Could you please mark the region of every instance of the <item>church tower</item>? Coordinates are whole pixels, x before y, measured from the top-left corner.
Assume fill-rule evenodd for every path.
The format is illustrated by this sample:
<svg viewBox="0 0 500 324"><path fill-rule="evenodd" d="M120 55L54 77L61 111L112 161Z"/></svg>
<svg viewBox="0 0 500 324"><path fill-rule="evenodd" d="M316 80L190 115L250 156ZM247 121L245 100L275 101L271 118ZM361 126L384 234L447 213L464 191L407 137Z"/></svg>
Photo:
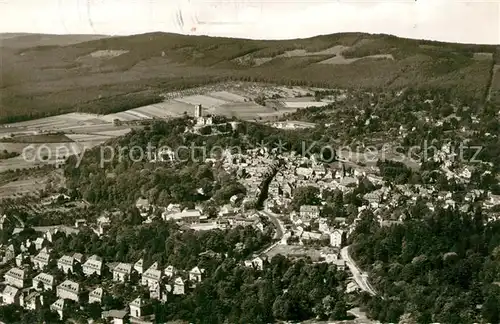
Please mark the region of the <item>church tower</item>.
<svg viewBox="0 0 500 324"><path fill-rule="evenodd" d="M194 116L196 118L202 117L202 106L200 103L199 105L195 105L195 109Z"/></svg>

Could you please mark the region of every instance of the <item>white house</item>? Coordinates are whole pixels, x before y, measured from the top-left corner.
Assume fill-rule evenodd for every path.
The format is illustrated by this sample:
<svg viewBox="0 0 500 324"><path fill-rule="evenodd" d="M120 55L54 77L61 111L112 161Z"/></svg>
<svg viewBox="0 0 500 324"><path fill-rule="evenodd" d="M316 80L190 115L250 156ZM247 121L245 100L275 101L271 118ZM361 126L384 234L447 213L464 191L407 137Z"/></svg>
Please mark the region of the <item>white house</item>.
<svg viewBox="0 0 500 324"><path fill-rule="evenodd" d="M330 235L330 245L333 247L341 247L343 243L344 232L343 230L335 229Z"/></svg>
<svg viewBox="0 0 500 324"><path fill-rule="evenodd" d="M47 266L48 266L50 259L50 254L42 250L41 252L36 255L33 259L33 265L35 269L39 269L42 270Z"/></svg>
<svg viewBox="0 0 500 324"><path fill-rule="evenodd" d="M142 274L144 271L144 262L142 258L138 260L134 265L134 270L138 272L136 273Z"/></svg>
<svg viewBox="0 0 500 324"><path fill-rule="evenodd" d="M103 266L102 258L96 255L92 255L82 266L83 272L86 276L89 276L93 274L100 276L102 272L102 264Z"/></svg>
<svg viewBox="0 0 500 324"><path fill-rule="evenodd" d="M99 287L90 292L89 294L89 298L88 302L89 304L94 303L100 303L102 302L103 294L103 289Z"/></svg>
<svg viewBox="0 0 500 324"><path fill-rule="evenodd" d="M184 281L181 277L177 277L174 282L173 287L173 294L176 295L183 295L185 292L185 286Z"/></svg>
<svg viewBox="0 0 500 324"><path fill-rule="evenodd" d="M113 281L118 281L123 282L127 281L130 277L130 276L132 269L132 265L128 263L119 263L113 270Z"/></svg>
<svg viewBox="0 0 500 324"><path fill-rule="evenodd" d="M60 320L63 320L64 316L64 313L65 303L64 299L59 299L50 306L50 309L58 313Z"/></svg>
<svg viewBox="0 0 500 324"><path fill-rule="evenodd" d="M318 218L320 214L319 206L305 205L301 206L300 207L300 212L299 210L300 217L303 221L307 221Z"/></svg>
<svg viewBox="0 0 500 324"><path fill-rule="evenodd" d="M197 266L195 266L189 273L189 280L195 282L201 282L202 278L202 274L204 273L204 269L201 269Z"/></svg>
<svg viewBox="0 0 500 324"><path fill-rule="evenodd" d="M162 213L162 218L164 221L173 220L177 222L190 224L199 223L202 216L202 215L200 211L195 209L191 210L186 209L180 213L176 213L170 214L166 212Z"/></svg>
<svg viewBox="0 0 500 324"><path fill-rule="evenodd" d="M146 305L145 301L142 298L138 297L129 304L130 314L131 317L140 318L144 316L144 309Z"/></svg>
<svg viewBox="0 0 500 324"><path fill-rule="evenodd" d="M58 259L57 265L58 269L62 271L66 274L69 272L73 273L74 271L74 267L75 261L73 257L65 255Z"/></svg>
<svg viewBox="0 0 500 324"><path fill-rule="evenodd" d="M20 295L20 303L23 308L29 310L36 310L40 308L43 304L43 297L40 292L34 291L30 293L26 296L25 298L23 294Z"/></svg>
<svg viewBox="0 0 500 324"><path fill-rule="evenodd" d="M263 270L263 263L264 263L263 259L257 256L251 260L246 260L245 262L245 266L249 267L253 267L259 270Z"/></svg>
<svg viewBox="0 0 500 324"><path fill-rule="evenodd" d="M170 278L174 276L176 273L176 269L171 265L170 265L166 267L164 271L165 276Z"/></svg>
<svg viewBox="0 0 500 324"><path fill-rule="evenodd" d="M102 235L105 234L105 233L110 226L111 224L110 218L106 216L102 216L97 219L97 233L98 235Z"/></svg>
<svg viewBox="0 0 500 324"><path fill-rule="evenodd" d="M11 304L19 304L21 292L18 288L7 285L2 292L1 296L2 298L2 304L6 305Z"/></svg>
<svg viewBox="0 0 500 324"><path fill-rule="evenodd" d="M42 237L40 237L36 239L34 243L35 245L35 249L37 250L41 250L44 246L46 244L46 240Z"/></svg>
<svg viewBox="0 0 500 324"><path fill-rule="evenodd" d="M57 298L66 299L74 300L75 302L79 302L80 294L80 287L78 283L68 280L64 281L64 282L57 286L56 293Z"/></svg>
<svg viewBox="0 0 500 324"><path fill-rule="evenodd" d="M32 287L36 290L53 290L55 282L53 276L49 274L45 273L42 272L32 279ZM41 285L40 289L39 285Z"/></svg>
<svg viewBox="0 0 500 324"><path fill-rule="evenodd" d="M14 267L9 270L4 276L4 277L6 284L17 288L23 288L25 283L26 278L24 270Z"/></svg>
<svg viewBox="0 0 500 324"><path fill-rule="evenodd" d="M154 265L142 274L141 283L142 285L150 287L154 287L156 285L160 283L162 274L163 273L159 270L155 268L158 268Z"/></svg>

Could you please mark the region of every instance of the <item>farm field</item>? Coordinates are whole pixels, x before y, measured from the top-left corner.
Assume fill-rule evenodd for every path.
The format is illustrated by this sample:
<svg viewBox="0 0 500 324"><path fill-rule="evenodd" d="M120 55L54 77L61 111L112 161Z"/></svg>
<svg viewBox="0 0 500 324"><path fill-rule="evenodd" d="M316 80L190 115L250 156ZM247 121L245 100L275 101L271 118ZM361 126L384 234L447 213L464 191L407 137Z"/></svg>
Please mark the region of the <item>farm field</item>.
<svg viewBox="0 0 500 324"><path fill-rule="evenodd" d="M130 132L132 128L126 124L121 125L115 121L130 122L144 120L173 118L186 114L193 117L195 105L202 104L203 114L211 114L228 116L250 121L270 121L275 120L288 113L313 105L319 106L327 103L314 101L313 97L305 95L314 93L313 89L306 87L285 87L259 83L241 82L222 83L163 94L165 101L139 107L116 113L104 115L84 113L70 113L4 125L0 125L0 150L20 153L27 152L28 156L20 156L0 161L0 172L11 170L29 168L49 163L56 163L58 159L74 154L79 154L83 151ZM281 98L263 106L252 101L256 98L263 95L269 97L279 97ZM37 154L35 161L30 155L33 151Z"/></svg>

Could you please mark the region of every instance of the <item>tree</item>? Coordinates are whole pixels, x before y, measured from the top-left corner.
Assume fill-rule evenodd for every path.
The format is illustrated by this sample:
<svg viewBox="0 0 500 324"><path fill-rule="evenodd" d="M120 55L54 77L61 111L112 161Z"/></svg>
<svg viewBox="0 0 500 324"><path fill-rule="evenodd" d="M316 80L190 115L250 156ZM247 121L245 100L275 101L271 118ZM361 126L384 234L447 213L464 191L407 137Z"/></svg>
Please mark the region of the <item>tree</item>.
<svg viewBox="0 0 500 324"><path fill-rule="evenodd" d="M320 203L319 193L319 188L311 186L307 186L305 187L300 187L295 190L293 195L292 204L294 210L298 211L302 205L319 205Z"/></svg>

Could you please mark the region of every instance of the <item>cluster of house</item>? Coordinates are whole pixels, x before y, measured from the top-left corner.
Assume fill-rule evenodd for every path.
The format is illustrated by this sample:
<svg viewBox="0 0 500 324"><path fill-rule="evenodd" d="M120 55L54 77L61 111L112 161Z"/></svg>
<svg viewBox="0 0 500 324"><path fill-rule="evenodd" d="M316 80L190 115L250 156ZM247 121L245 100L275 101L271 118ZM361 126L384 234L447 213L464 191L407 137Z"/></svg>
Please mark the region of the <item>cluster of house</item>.
<svg viewBox="0 0 500 324"><path fill-rule="evenodd" d="M62 319L66 317L68 303L101 303L107 289L102 286L84 287L81 283L67 279L69 274L80 272L86 277L93 276L104 278L110 276L114 283L132 281L146 287L149 291L149 299L145 300L138 298L130 303L128 311L111 311L102 316L115 316L117 320L124 317L139 318L144 314L150 315L147 311L149 301L155 299L166 303L168 294L177 295L184 295L186 290L195 287L196 283L201 282L205 270L195 267L189 271L178 270L171 266L161 269L156 262L148 266L142 258L133 264L127 263L110 263L105 266L103 260L95 254L87 258L79 253L64 255L56 259L48 246L49 240L43 237L34 241L36 253L30 254L24 251L13 257L14 249L12 244L3 250L10 254L3 257L15 261L15 266L9 269L4 276L4 282L5 286L0 294L1 304L16 304L28 309L35 310L44 304L42 291L54 292L56 301L50 305L51 309L57 312ZM50 262L54 262L58 270L65 274L65 280L58 283Z"/></svg>
<svg viewBox="0 0 500 324"><path fill-rule="evenodd" d="M136 206L140 212L141 216L145 218L144 224L152 222L155 217L155 211L161 210L161 219L164 221L174 221L179 224L193 229L206 228L200 225L214 225L210 229L218 228L223 229L240 226L251 226L263 232L264 227L257 214L252 214L244 218L242 208L236 206L237 196L230 197L230 203L223 206L219 209L216 219L209 219L208 215L204 213L204 208L196 205L194 209L182 208L180 204L170 204L166 207L160 207L150 204L148 200L143 198L137 199Z"/></svg>

